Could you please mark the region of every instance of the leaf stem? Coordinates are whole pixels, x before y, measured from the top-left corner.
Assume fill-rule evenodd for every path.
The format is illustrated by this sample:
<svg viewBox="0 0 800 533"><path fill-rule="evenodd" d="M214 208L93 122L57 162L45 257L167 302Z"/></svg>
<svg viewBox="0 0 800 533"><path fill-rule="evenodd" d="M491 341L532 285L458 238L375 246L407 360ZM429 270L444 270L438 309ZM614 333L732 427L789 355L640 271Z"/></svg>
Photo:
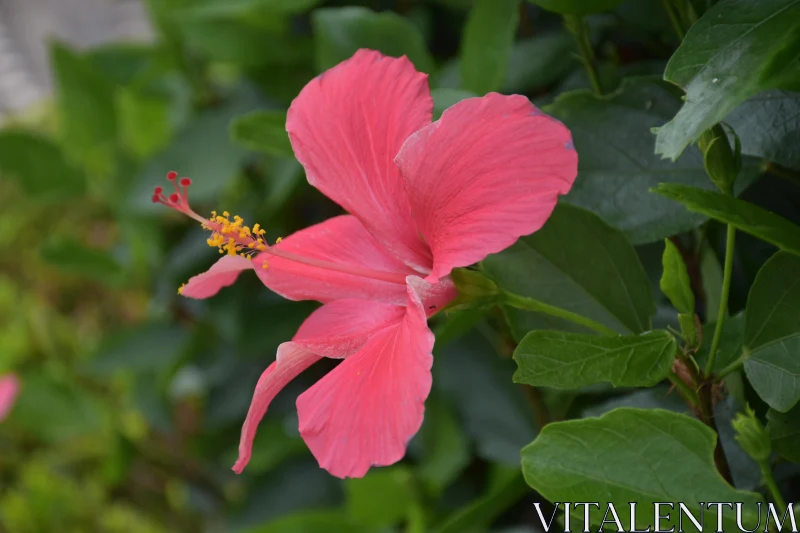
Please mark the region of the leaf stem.
<svg viewBox="0 0 800 533"><path fill-rule="evenodd" d="M594 92L598 95L602 95L603 91L597 66L596 57L594 52L585 18L575 15L565 15L565 25L575 39L580 59L584 67Z"/></svg>
<svg viewBox="0 0 800 533"><path fill-rule="evenodd" d="M509 306L524 310L543 313L552 316L558 317L577 324L584 326L604 335L613 336L618 336L617 332L600 323L583 316L571 312L539 301L534 299L517 295L509 292L503 291L501 295L502 301Z"/></svg>
<svg viewBox="0 0 800 533"><path fill-rule="evenodd" d="M672 0L663 0L662 3L665 10L670 20L671 25L679 40L681 41L685 38L685 33L679 20L673 8Z"/></svg>
<svg viewBox="0 0 800 533"><path fill-rule="evenodd" d="M727 227L726 246L721 296L719 311L711 347L709 351L709 355L704 372L704 377L708 379L713 370L714 364L718 351L725 319L728 311L728 299L731 282L735 241L735 227L729 224Z"/></svg>
<svg viewBox="0 0 800 533"><path fill-rule="evenodd" d="M693 406L698 407L698 397L695 391L684 382L674 371L670 371L668 377L671 382L683 395L690 403Z"/></svg>
<svg viewBox="0 0 800 533"><path fill-rule="evenodd" d="M780 491L774 478L769 460L759 461L759 464L764 481L770 493L775 504L781 509L787 509L787 504Z"/></svg>

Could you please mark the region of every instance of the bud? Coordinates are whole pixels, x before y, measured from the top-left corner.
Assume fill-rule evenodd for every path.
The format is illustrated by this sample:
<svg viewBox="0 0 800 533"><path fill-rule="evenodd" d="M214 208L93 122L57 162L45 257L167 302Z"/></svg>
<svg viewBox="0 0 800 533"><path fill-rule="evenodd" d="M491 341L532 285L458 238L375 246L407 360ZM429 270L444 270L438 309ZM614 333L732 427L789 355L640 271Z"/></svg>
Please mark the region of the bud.
<svg viewBox="0 0 800 533"><path fill-rule="evenodd" d="M732 194L734 183L741 169L741 145L739 137L733 130L729 128L734 140L734 147L732 151L728 137L722 125L718 124L702 134L698 142L700 148L703 153L705 170L712 181L723 193Z"/></svg>
<svg viewBox="0 0 800 533"><path fill-rule="evenodd" d="M459 294L448 307L451 309L461 310L490 307L496 304L499 298L500 291L496 283L487 276L482 271L462 268L452 270L451 277Z"/></svg>
<svg viewBox="0 0 800 533"><path fill-rule="evenodd" d="M735 438L749 456L760 463L768 460L771 453L771 441L765 428L755 415L752 409L747 405L744 413L738 413L731 423L736 433Z"/></svg>

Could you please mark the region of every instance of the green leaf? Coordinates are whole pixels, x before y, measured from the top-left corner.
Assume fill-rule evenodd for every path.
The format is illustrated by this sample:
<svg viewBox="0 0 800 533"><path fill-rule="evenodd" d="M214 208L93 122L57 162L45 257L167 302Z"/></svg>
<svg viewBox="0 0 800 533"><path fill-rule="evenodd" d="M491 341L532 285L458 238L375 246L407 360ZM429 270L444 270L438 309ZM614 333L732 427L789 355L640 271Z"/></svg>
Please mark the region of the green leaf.
<svg viewBox="0 0 800 533"><path fill-rule="evenodd" d="M519 449L535 437L535 424L522 391L512 383L513 363L497 357L495 346L478 332L486 326L482 323L477 325L464 337L448 344L437 354L434 369L434 385L444 396L452 401L458 411L466 431L475 442L477 455L488 460L508 465L518 464Z"/></svg>
<svg viewBox="0 0 800 533"><path fill-rule="evenodd" d="M532 331L523 339L514 352L514 358L519 367L513 377L514 382L537 386L544 386L561 389L573 389L599 383L608 382L617 387L653 386L666 378L672 366L677 350L677 344L673 336L666 331L655 331L636 336L626 336L610 337L546 331Z"/></svg>
<svg viewBox="0 0 800 533"><path fill-rule="evenodd" d="M234 15L246 16L260 13L295 14L306 12L322 2L319 0L202 0L189 8L180 10L184 13L189 12L193 14L209 16Z"/></svg>
<svg viewBox="0 0 800 533"><path fill-rule="evenodd" d="M316 9L311 16L316 40L316 64L319 71L324 71L349 58L360 48L367 48L379 51L386 55L394 57L407 56L419 71L431 73L434 65L421 33L414 24L396 13L388 12L377 13L363 7L343 7Z"/></svg>
<svg viewBox="0 0 800 533"><path fill-rule="evenodd" d="M412 443L418 444L421 451L419 461L415 471L418 477L425 482L435 492L440 492L450 485L469 464L471 460L471 456L468 440L458 419L444 400L437 394L432 394L425 403L425 418L417 438Z"/></svg>
<svg viewBox="0 0 800 533"><path fill-rule="evenodd" d="M407 469L399 467L385 469L373 470L361 479L346 479L345 486L348 514L353 522L373 530L377 530L394 525L405 517L409 509L413 505L414 497L411 491L412 478L410 473Z"/></svg>
<svg viewBox="0 0 800 533"><path fill-rule="evenodd" d="M505 511L529 491L517 468L510 469L494 467L493 478L485 495L475 500L446 518L442 524L433 529L435 533L462 533L476 531L483 531Z"/></svg>
<svg viewBox="0 0 800 533"><path fill-rule="evenodd" d="M618 91L606 97L599 97L588 91L582 90L562 94L544 110L566 124L572 132L575 146L579 154L578 178L565 201L593 211L614 227L621 229L634 244L652 242L698 227L705 217L688 212L670 202L647 192L661 182L674 182L711 189L713 185L707 178L702 155L695 147L676 163L664 161L653 153L654 138L649 131L674 115L681 104L674 87L653 78L633 78L626 81ZM761 172L757 162L745 157L737 191L749 185Z"/></svg>
<svg viewBox="0 0 800 533"><path fill-rule="evenodd" d="M41 247L40 252L42 259L63 272L79 276L88 279L94 279L110 285L116 285L124 281L125 270L107 251L88 247L74 240L66 238L51 238Z"/></svg>
<svg viewBox="0 0 800 533"><path fill-rule="evenodd" d="M522 450L522 467L525 478L529 485L553 502L599 501L601 510L613 503L621 521L626 526L631 523L629 502L638 502L639 508L652 509L653 502L684 502L696 517L700 512L699 502L743 502L745 524L750 524L757 502L764 502L759 494L736 490L725 482L714 466L713 455L716 439L714 431L699 421L688 416L658 409L619 408L599 418L552 423L544 428L537 440ZM639 528L652 526L653 512L636 514L636 524ZM735 530L735 515L726 513L723 518L725 530ZM671 519L661 522L678 525L678 513L672 512ZM706 528L716 518L706 511ZM595 514L596 524L603 517ZM581 513L575 524L583 522ZM669 525L662 525L661 530L669 529Z"/></svg>
<svg viewBox="0 0 800 533"><path fill-rule="evenodd" d="M743 153L760 157L790 168L800 168L800 94L796 92L780 91L769 91L757 95L747 100L736 108L724 121L735 130L741 141Z"/></svg>
<svg viewBox="0 0 800 533"><path fill-rule="evenodd" d="M665 248L663 256L663 274L660 281L660 287L662 291L669 299L675 308L681 313L693 314L695 307L695 301L688 272L680 252L677 248L669 239L665 239Z"/></svg>
<svg viewBox="0 0 800 533"><path fill-rule="evenodd" d="M119 120L120 138L123 144L136 156L141 159L145 159L166 146L172 136L172 126L170 118L170 102L167 98L150 95L132 88L121 88L117 94L117 104L119 112Z"/></svg>
<svg viewBox="0 0 800 533"><path fill-rule="evenodd" d="M613 10L625 0L528 0L532 3L541 7L546 10L565 15L585 15L600 12Z"/></svg>
<svg viewBox="0 0 800 533"><path fill-rule="evenodd" d="M723 325L723 329L713 370L717 372L724 369L742 355L745 327L745 315L743 311L726 319ZM695 356L700 368L704 368L708 357L716 326L716 322L711 322L703 325L702 330L702 342Z"/></svg>
<svg viewBox="0 0 800 533"><path fill-rule="evenodd" d="M103 174L112 172L115 161L115 150L117 134L116 114L114 104L113 86L97 69L91 60L58 43L52 43L50 50L52 67L57 88L56 95L60 117L60 133L63 144L68 153L92 172Z"/></svg>
<svg viewBox="0 0 800 533"><path fill-rule="evenodd" d="M502 252L488 257L483 263L484 268L498 283L503 290L549 304L589 318L621 333L639 333L650 329L650 316L656 312L650 283L635 251L621 232L610 227L594 214L566 204L559 204L543 228L531 236L523 237L514 245ZM525 325L525 312L508 309L508 314L513 330L521 331Z"/></svg>
<svg viewBox="0 0 800 533"><path fill-rule="evenodd" d="M519 19L519 0L475 0L463 34L460 63L461 69L461 83L463 88L479 95L498 90L504 80Z"/></svg>
<svg viewBox="0 0 800 533"><path fill-rule="evenodd" d="M770 410L767 415L768 422L767 429L772 440L773 450L777 452L787 459L796 463L800 463L800 405L798 405L785 414L774 410Z"/></svg>
<svg viewBox="0 0 800 533"><path fill-rule="evenodd" d="M63 444L63 440L94 433L102 428L102 412L91 396L84 390L55 380L47 376L38 373L21 376L23 385L19 396L9 419L11 423L28 431L42 439Z"/></svg>
<svg viewBox="0 0 800 533"><path fill-rule="evenodd" d="M152 192L155 186L164 186L166 171L175 170L183 176L188 176L192 178L191 199L195 202L204 202L216 199L225 186L236 174L248 152L231 141L228 132L229 123L235 117L252 110L260 104L255 92L242 88L231 95L226 103L218 107L205 111L194 117L177 133L169 146L147 162L139 172L126 199L131 208L143 211L155 211L162 207L151 203Z"/></svg>
<svg viewBox="0 0 800 533"><path fill-rule="evenodd" d="M508 94L517 93L522 94L550 86L576 67L577 61L572 60L571 55L575 48L573 37L565 31L559 31L541 35L515 43L508 58L508 66L505 70L506 74L505 80L501 86L501 92Z"/></svg>
<svg viewBox="0 0 800 533"><path fill-rule="evenodd" d="M787 413L800 399L800 360L797 356L800 351L800 257L780 252L769 259L758 273L749 293L746 311L745 346L750 353L744 364L748 379L758 393L772 408Z"/></svg>
<svg viewBox="0 0 800 533"><path fill-rule="evenodd" d="M800 228L782 217L755 205L720 193L674 184L661 184L655 190L658 194L681 203L689 210L703 214L724 223L734 225L736 228L777 246L782 249L791 253L800 254Z"/></svg>
<svg viewBox="0 0 800 533"><path fill-rule="evenodd" d="M723 0L708 10L700 20L693 25L667 65L664 78L683 87L686 92L686 102L677 115L658 132L655 152L675 161L687 145L699 138L704 131L721 121L740 103L760 92L771 89L800 90L800 79L796 75L800 62L800 0L763 0L754 3L746 0Z"/></svg>
<svg viewBox="0 0 800 533"><path fill-rule="evenodd" d="M109 334L101 347L90 363L89 368L92 372L101 375L110 375L118 371L137 372L157 371L168 368L176 363L180 357L188 339L188 332L176 326L163 324L143 324L132 329L116 332Z"/></svg>
<svg viewBox="0 0 800 533"><path fill-rule="evenodd" d="M366 533L370 531L355 524L342 510L305 510L294 514L281 517L264 525L261 525L246 529L241 533L318 533L322 530L326 533Z"/></svg>
<svg viewBox="0 0 800 533"><path fill-rule="evenodd" d="M294 157L292 147L285 128L286 120L286 111L271 110L269 111L255 111L236 118L231 124L231 135L234 141L247 148L267 153L281 157Z"/></svg>
<svg viewBox="0 0 800 533"><path fill-rule="evenodd" d="M85 187L85 175L66 161L59 147L50 140L30 132L10 130L2 130L0 134L0 173L2 177L14 179L27 194L41 200L62 200L82 194Z"/></svg>

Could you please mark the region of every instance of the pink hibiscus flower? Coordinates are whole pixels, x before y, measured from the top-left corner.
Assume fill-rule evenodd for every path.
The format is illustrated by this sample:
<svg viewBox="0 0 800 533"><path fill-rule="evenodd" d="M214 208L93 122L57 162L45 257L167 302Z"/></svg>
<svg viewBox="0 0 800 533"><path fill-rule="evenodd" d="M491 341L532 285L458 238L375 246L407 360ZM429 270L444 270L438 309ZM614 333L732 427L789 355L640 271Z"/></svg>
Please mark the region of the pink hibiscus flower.
<svg viewBox="0 0 800 533"><path fill-rule="evenodd" d="M0 376L0 421L4 420L10 412L14 404L20 388L19 381L16 375L12 374L9 374Z"/></svg>
<svg viewBox="0 0 800 533"><path fill-rule="evenodd" d="M350 58L311 81L290 105L286 127L297 159L304 165L308 182L349 212L300 231L268 247L261 228L244 226L241 218L213 213L211 219L202 218L189 208L187 190L191 180L169 173L176 191L168 197L157 187L153 200L193 217L213 232L207 243L228 253L206 272L194 277L178 291L191 298L206 298L233 283L240 272L253 269L267 287L290 300L316 300L324 304L307 318L290 342L281 344L274 361L260 377L243 428L235 471L240 473L249 461L256 428L274 397L293 378L323 357L344 359L337 367L297 398L300 433L321 466L337 477L362 477L371 466L391 465L404 457L407 444L422 425L425 399L430 391L433 337L426 320L457 296L449 275L453 268L471 265L541 228L553 210L558 196L568 192L577 174L577 158L568 129L533 106L524 96L492 94L462 101L445 111L439 121L432 122L433 104L425 75L416 71L407 57L396 59L363 49Z"/></svg>

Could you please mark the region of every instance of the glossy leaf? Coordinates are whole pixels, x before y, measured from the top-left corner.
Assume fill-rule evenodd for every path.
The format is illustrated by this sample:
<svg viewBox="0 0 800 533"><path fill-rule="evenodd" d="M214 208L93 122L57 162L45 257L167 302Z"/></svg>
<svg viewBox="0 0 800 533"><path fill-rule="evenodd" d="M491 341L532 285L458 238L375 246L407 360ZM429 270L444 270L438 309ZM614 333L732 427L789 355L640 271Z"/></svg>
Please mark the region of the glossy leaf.
<svg viewBox="0 0 800 533"><path fill-rule="evenodd" d="M550 86L578 66L578 62L574 60L572 54L575 47L573 37L565 31L546 33L515 42L509 56L505 79L501 85L502 93L518 93L523 94L536 89L540 89Z"/></svg>
<svg viewBox="0 0 800 533"><path fill-rule="evenodd" d="M647 191L663 182L677 183L710 189L714 187L707 177L701 153L695 148L690 149L680 160L674 163L663 160L652 152L655 140L650 130L673 116L680 106L680 100L673 87L653 78L638 78L626 81L618 91L607 97L598 97L588 91L576 91L562 94L555 102L543 109L566 124L572 132L575 146L580 155L578 177L566 201L592 211L616 228L623 230L628 238L636 244L656 241L699 226L706 217L686 211L674 204ZM745 157L737 185L739 192L761 174L757 162Z"/></svg>
<svg viewBox="0 0 800 533"><path fill-rule="evenodd" d="M22 190L32 197L42 200L63 200L81 194L85 188L85 177L82 172L66 161L61 149L49 139L30 132L9 129L0 131L0 172L3 176L15 180Z"/></svg>
<svg viewBox="0 0 800 533"><path fill-rule="evenodd" d="M519 19L519 0L475 0L463 34L460 63L462 87L466 90L482 95L499 89L504 79Z"/></svg>
<svg viewBox="0 0 800 533"><path fill-rule="evenodd" d="M110 375L123 370L142 372L158 371L169 368L176 363L180 357L188 339L187 332L179 327L169 325L152 323L143 325L133 329L111 333L95 355L89 366L89 371L102 375Z"/></svg>
<svg viewBox="0 0 800 533"><path fill-rule="evenodd" d="M660 287L662 291L669 299L675 308L681 313L685 313L689 314L694 313L695 300L686 266L679 250L669 239L666 239L663 257L663 273L660 282Z"/></svg>
<svg viewBox="0 0 800 533"><path fill-rule="evenodd" d="M231 123L231 135L233 140L245 147L281 157L293 157L293 153L286 129L286 111L256 111L251 113L238 117Z"/></svg>
<svg viewBox="0 0 800 533"><path fill-rule="evenodd" d="M675 160L689 144L698 139L703 132L726 117L738 104L760 92L771 89L800 90L800 79L796 75L800 43L797 32L800 27L800 3L796 0L761 0L757 2L746 0L723 0L709 9L699 21L692 26L678 49L669 61L664 78L683 87L686 92L686 102L677 115L658 132L655 151L667 158Z"/></svg>
<svg viewBox="0 0 800 533"><path fill-rule="evenodd" d="M348 514L353 522L374 530L378 530L395 524L404 518L413 504L412 479L408 470L401 468L389 468L376 470L368 473L363 479L346 479L345 486Z"/></svg>
<svg viewBox="0 0 800 533"><path fill-rule="evenodd" d="M546 10L565 15L582 15L613 10L625 0L528 0Z"/></svg>
<svg viewBox="0 0 800 533"><path fill-rule="evenodd" d="M621 232L610 227L593 214L573 206L560 204L543 228L531 236L523 237L513 246L500 253L488 257L483 263L484 270L493 277L504 290L573 312L589 318L621 333L639 333L650 329L650 317L655 311L650 283L635 251ZM521 331L525 326L525 316L523 311L507 310L514 330Z"/></svg>
<svg viewBox="0 0 800 533"><path fill-rule="evenodd" d="M761 397L775 410L787 413L800 399L800 360L797 356L800 351L800 258L780 251L764 265L759 272L749 294L746 311L745 344L750 356L745 360L745 369L748 379Z"/></svg>
<svg viewBox="0 0 800 533"><path fill-rule="evenodd" d="M725 120L736 132L742 142L742 153L757 156L790 168L800 168L800 93L776 90L761 93L747 100L733 110Z"/></svg>
<svg viewBox="0 0 800 533"><path fill-rule="evenodd" d="M471 458L468 439L457 416L445 401L437 393L426 399L425 412L425 419L416 439L421 450L421 456L419 465L416 470L418 476L435 491L442 491L453 482L460 473L469 465ZM414 440L410 446L414 447Z"/></svg>
<svg viewBox="0 0 800 533"><path fill-rule="evenodd" d="M662 184L655 189L658 194L681 203L689 210L708 216L724 223L730 224L743 231L779 247L788 252L800 255L800 228L782 217L748 202L719 193L675 184Z"/></svg>
<svg viewBox="0 0 800 533"><path fill-rule="evenodd" d="M370 529L357 526L344 512L337 510L305 510L290 515L284 516L265 524L246 529L241 533L316 533L322 531L329 533L367 533Z"/></svg>
<svg viewBox="0 0 800 533"><path fill-rule="evenodd" d="M433 61L427 49L423 37L416 26L396 13L390 12L377 13L362 7L346 7L342 8L326 8L315 10L311 17L315 32L317 69L323 71L350 57L360 48L368 48L377 50L389 56L396 57L407 55L417 69L423 72L431 72L433 68Z"/></svg>
<svg viewBox="0 0 800 533"><path fill-rule="evenodd" d="M622 522L627 527L631 522L629 502L637 502L640 507L651 509L654 502L684 502L696 517L700 510L698 502L743 502L745 524L753 527L756 503L764 500L759 494L734 490L717 472L713 458L716 436L714 431L692 417L663 410L619 408L599 418L552 423L545 427L537 440L522 450L522 470L528 484L552 502L599 502L601 510L613 503ZM640 529L652 525L653 513L636 513L636 524ZM735 528L735 514L724 514L724 530ZM668 529L674 523L677 529L678 513L670 513L672 520L663 520L661 529ZM716 523L716 518L706 511L706 528ZM573 528L583 522L582 513L573 518Z"/></svg>
<svg viewBox="0 0 800 533"><path fill-rule="evenodd" d="M800 404L786 413L781 413L774 410L770 410L767 415L768 422L767 429L772 441L773 450L777 452L785 458L796 463L800 463Z"/></svg>
<svg viewBox="0 0 800 533"><path fill-rule="evenodd" d="M519 367L513 378L515 382L536 386L543 386L561 389L574 389L598 383L608 382L617 387L653 386L666 378L671 369L677 350L677 344L673 336L665 331L655 331L636 336L626 336L610 337L546 331L532 331L520 342L513 355Z"/></svg>

